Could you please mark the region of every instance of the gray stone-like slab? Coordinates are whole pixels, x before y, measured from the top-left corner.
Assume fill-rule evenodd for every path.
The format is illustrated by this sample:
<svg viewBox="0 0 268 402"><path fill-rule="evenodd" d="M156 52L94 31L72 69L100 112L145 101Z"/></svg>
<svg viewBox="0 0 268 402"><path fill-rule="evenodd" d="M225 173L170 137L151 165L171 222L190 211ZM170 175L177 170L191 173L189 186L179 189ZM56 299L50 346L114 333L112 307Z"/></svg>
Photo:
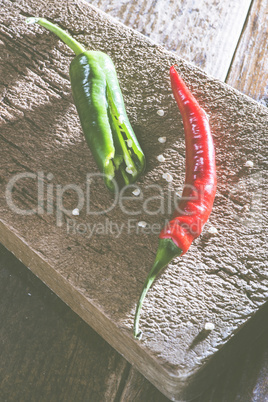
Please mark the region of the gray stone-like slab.
<svg viewBox="0 0 268 402"><path fill-rule="evenodd" d="M1 63L0 83L1 93L1 165L0 169L1 201L0 241L101 335L166 395L175 400L190 398L202 391L216 374L217 369L237 347L240 334L244 334L245 342L252 335L245 325L267 301L267 251L265 234L267 229L266 153L268 112L266 108L196 68L134 31L125 27L82 1L68 3L60 1L48 5L45 1L20 1L15 3L6 0L0 19ZM73 55L54 35L37 26L27 26L24 21L30 15L45 16L67 29L89 48L107 52L115 62L129 117L147 157L147 170L139 183L143 196L116 202L113 208L102 214L92 213L111 207L114 200L99 179L87 184L87 175L98 172L84 139L71 95L68 68ZM182 189L185 174L184 159L185 148L182 121L170 90L169 66L177 62L179 71L209 116L216 147L218 189L212 214L201 235L183 258L175 259L156 282L145 301L141 319L142 339L138 342L131 334L136 302L155 255L159 230L172 213L172 196ZM74 216L70 213L78 204L75 190L65 188L63 214L57 212L61 191L68 185L75 186L88 202L81 207L80 216ZM34 209L39 201L39 211L31 215L19 214L16 208ZM10 196L11 180L23 173L33 175L15 182ZM203 332L206 321L214 323L215 329L209 333ZM170 172L174 180L168 184L162 177L163 172ZM161 209L158 194L155 185L163 189ZM146 231L136 224L145 220L148 224ZM159 136L167 136L165 145L158 142ZM160 153L166 157L161 164L156 158ZM160 108L165 112L163 118L156 113ZM258 315L258 322L262 321L264 315ZM39 187L35 178L38 173Z"/></svg>

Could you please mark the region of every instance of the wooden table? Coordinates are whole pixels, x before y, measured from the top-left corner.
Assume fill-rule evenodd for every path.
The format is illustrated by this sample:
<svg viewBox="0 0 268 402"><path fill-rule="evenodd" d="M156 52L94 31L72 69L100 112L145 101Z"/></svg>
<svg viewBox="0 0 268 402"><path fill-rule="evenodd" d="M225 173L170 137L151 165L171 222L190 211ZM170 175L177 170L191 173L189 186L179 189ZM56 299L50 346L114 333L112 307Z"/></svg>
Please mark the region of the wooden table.
<svg viewBox="0 0 268 402"><path fill-rule="evenodd" d="M1 326L0 399L4 401L164 401L168 400L133 368L98 335L74 313L9 252L2 246L0 250ZM265 56L267 45L267 0L219 2L203 1L197 3L185 0L180 2L180 7L171 3L168 8L165 2L138 2L96 1L92 3L120 20L124 23L140 31L204 69L210 74L224 81L260 102L267 104L267 60ZM268 357L267 328L255 343L250 345L244 355L223 373L217 383L202 396L196 400L216 402L225 401L264 401L267 397ZM168 28L170 19L172 30Z"/></svg>

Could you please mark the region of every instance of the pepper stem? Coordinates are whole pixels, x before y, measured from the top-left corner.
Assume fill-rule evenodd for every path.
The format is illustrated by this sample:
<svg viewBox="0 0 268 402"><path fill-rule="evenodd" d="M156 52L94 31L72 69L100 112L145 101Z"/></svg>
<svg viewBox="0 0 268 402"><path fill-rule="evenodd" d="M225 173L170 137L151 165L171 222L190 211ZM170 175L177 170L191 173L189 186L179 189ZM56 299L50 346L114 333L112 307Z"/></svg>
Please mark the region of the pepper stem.
<svg viewBox="0 0 268 402"><path fill-rule="evenodd" d="M160 239L156 256L154 263L147 277L142 290L139 300L137 304L135 316L134 321L134 337L139 338L141 334L139 331L139 319L143 301L147 293L159 272L170 262L173 258L182 254L182 250L176 246L172 239Z"/></svg>
<svg viewBox="0 0 268 402"><path fill-rule="evenodd" d="M42 18L31 17L26 19L26 23L28 24L32 24L37 23L42 26L46 28L55 34L66 44L74 51L76 55L78 55L86 51L86 49L78 42L66 32L59 27L54 24L43 18Z"/></svg>

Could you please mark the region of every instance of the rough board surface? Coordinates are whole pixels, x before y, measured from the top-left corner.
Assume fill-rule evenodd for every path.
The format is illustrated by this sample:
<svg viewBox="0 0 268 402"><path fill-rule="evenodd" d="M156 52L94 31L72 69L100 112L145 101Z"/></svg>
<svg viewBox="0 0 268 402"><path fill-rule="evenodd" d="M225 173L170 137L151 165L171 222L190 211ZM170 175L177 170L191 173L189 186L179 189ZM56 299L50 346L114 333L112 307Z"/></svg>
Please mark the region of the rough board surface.
<svg viewBox="0 0 268 402"><path fill-rule="evenodd" d="M177 400L191 397L207 384L206 375L217 361L222 359L231 339L267 300L267 273L265 240L267 197L265 190L265 173L268 112L265 108L149 41L141 35L115 22L83 2L59 2L48 5L46 1L5 1L0 21L1 69L0 73L1 107L0 139L1 143L1 212L0 241L163 392L171 398ZM73 56L71 51L54 36L40 27L24 25L25 17L32 15L46 16L68 30L90 48L106 51L115 62L130 119L147 157L147 170L139 185L144 196L115 202L100 180L87 181L87 175L98 172L83 137L71 96L68 69ZM218 179L218 190L212 215L201 237L197 239L185 257L173 261L156 283L145 301L141 319L142 339L138 342L132 338L132 326L136 302L157 249L157 231L171 214L174 194L181 191L184 179L184 137L181 119L171 93L168 74L169 66L174 63L210 117L216 148ZM70 211L77 206L78 194L71 188L65 188L63 213L59 212L60 195L67 185L75 185L80 197L86 199L79 216L72 216ZM203 332L205 322L214 322L215 330L210 333ZM15 181L11 195L12 178L21 173L33 175ZM35 214L19 214L17 209L32 209L40 207ZM168 184L162 177L163 172L170 172L174 180ZM146 231L137 226L138 221L147 221ZM161 153L166 161L160 164L155 157ZM156 140L165 135L168 141L163 145ZM161 108L166 113L161 118L156 112ZM156 184L162 189L161 200L158 196ZM248 167L246 161L253 161L253 167ZM212 234L210 228L217 228L217 233Z"/></svg>

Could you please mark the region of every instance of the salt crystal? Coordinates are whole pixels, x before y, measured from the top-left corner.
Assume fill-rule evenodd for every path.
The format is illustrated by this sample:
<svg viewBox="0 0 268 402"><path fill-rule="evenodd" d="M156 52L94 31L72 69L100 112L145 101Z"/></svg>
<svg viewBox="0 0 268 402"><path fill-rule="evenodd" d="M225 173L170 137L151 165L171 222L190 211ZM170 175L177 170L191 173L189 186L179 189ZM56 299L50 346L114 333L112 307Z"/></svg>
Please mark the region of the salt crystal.
<svg viewBox="0 0 268 402"><path fill-rule="evenodd" d="M213 227L211 227L208 229L208 233L213 234L219 233L218 232L217 228Z"/></svg>
<svg viewBox="0 0 268 402"><path fill-rule="evenodd" d="M159 155L158 154L157 159L159 162L164 162L165 161L165 157L163 155Z"/></svg>
<svg viewBox="0 0 268 402"><path fill-rule="evenodd" d="M131 139L128 139L127 141L127 145L130 149L131 148L133 143Z"/></svg>
<svg viewBox="0 0 268 402"><path fill-rule="evenodd" d="M206 331L211 331L215 329L215 325L212 323L208 322L204 325L206 326L204 327Z"/></svg>
<svg viewBox="0 0 268 402"><path fill-rule="evenodd" d="M72 215L77 216L78 216L80 212L78 208L76 208L72 211Z"/></svg>
<svg viewBox="0 0 268 402"><path fill-rule="evenodd" d="M161 109L157 111L157 114L162 117L163 115L164 117L164 111Z"/></svg>
<svg viewBox="0 0 268 402"><path fill-rule="evenodd" d="M141 189L137 188L136 189L132 191L132 194L136 196L138 196L140 194L140 190Z"/></svg>
<svg viewBox="0 0 268 402"><path fill-rule="evenodd" d="M254 165L255 164L251 161L247 161L245 164L245 168L246 167L252 168Z"/></svg>
<svg viewBox="0 0 268 402"><path fill-rule="evenodd" d="M159 137L158 140L160 143L165 143L166 141L166 137Z"/></svg>
<svg viewBox="0 0 268 402"><path fill-rule="evenodd" d="M26 19L26 23L29 24L33 24L37 22L38 20L38 18L34 17L30 17Z"/></svg>
<svg viewBox="0 0 268 402"><path fill-rule="evenodd" d="M118 119L120 124L122 124L124 121L124 117L120 115L119 115Z"/></svg>
<svg viewBox="0 0 268 402"><path fill-rule="evenodd" d="M172 182L173 178L171 174L167 173L164 173L162 176L162 178L166 180L168 182Z"/></svg>
<svg viewBox="0 0 268 402"><path fill-rule="evenodd" d="M139 223L138 221L138 226L141 227L145 228L147 225L148 224L144 221L140 221Z"/></svg>
<svg viewBox="0 0 268 402"><path fill-rule="evenodd" d="M127 166L126 169L125 169L128 174L133 174L133 170L131 168Z"/></svg>

